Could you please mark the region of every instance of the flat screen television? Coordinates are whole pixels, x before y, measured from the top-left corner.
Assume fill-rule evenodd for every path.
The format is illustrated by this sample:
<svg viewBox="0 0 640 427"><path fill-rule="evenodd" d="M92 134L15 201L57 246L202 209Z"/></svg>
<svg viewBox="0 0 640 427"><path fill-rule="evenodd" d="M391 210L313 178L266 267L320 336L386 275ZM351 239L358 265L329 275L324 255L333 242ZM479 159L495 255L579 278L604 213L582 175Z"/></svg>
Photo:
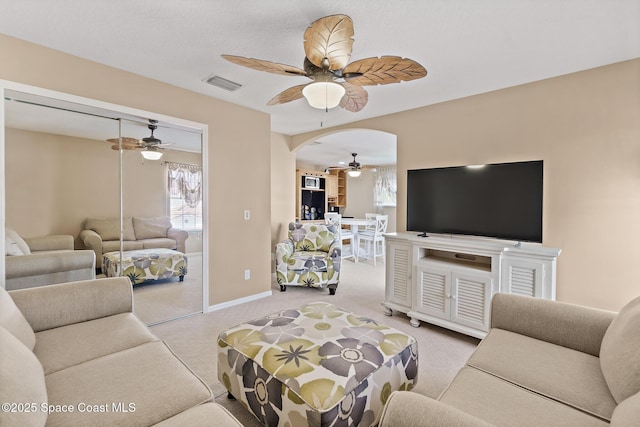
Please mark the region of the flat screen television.
<svg viewBox="0 0 640 427"><path fill-rule="evenodd" d="M466 166L408 170L407 183L407 230L429 233L471 235L519 241L542 242L543 186L543 161L524 161L511 163L491 164L480 166Z"/></svg>

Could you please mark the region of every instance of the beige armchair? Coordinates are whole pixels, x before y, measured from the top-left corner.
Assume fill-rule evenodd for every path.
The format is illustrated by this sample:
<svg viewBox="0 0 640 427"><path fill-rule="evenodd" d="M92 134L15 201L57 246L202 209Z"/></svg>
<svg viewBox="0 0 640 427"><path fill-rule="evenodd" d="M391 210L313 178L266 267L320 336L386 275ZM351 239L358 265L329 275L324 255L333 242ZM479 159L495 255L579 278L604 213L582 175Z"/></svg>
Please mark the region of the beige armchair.
<svg viewBox="0 0 640 427"><path fill-rule="evenodd" d="M89 250L74 250L73 235L52 235L28 238L22 238L13 230L7 227L5 242L7 246L7 255L5 259L5 285L7 290L21 289L66 282L95 279L95 264L96 260L94 252Z"/></svg>
<svg viewBox="0 0 640 427"><path fill-rule="evenodd" d="M175 250L184 253L186 240L189 236L188 232L177 228L173 228L168 217L145 218L133 217L123 218L123 251L164 248ZM103 219L99 218L87 218L83 224L83 229L80 234L80 239L86 248L93 250L96 256L96 267L102 269L103 253L120 251L120 218Z"/></svg>

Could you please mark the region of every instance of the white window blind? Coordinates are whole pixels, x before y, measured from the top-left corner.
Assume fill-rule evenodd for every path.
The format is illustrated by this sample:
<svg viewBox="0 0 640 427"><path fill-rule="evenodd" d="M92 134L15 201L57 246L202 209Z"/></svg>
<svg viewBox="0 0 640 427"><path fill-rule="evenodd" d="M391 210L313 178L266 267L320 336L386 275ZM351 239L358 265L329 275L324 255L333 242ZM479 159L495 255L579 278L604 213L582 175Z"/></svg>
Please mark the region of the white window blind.
<svg viewBox="0 0 640 427"><path fill-rule="evenodd" d="M374 202L375 206L385 206L396 207L397 180L396 168L378 168L375 175L374 196Z"/></svg>
<svg viewBox="0 0 640 427"><path fill-rule="evenodd" d="M166 162L168 169L169 206L171 222L173 227L185 230L202 230L202 169L200 165Z"/></svg>

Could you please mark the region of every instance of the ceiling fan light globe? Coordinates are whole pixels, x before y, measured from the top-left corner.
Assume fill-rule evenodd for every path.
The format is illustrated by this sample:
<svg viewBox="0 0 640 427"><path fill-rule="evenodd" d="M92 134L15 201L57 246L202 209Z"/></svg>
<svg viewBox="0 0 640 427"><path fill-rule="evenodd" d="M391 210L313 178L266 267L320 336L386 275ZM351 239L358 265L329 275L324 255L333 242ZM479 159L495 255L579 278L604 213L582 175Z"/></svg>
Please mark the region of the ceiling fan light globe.
<svg viewBox="0 0 640 427"><path fill-rule="evenodd" d="M147 150L143 150L142 152L141 150L142 157L147 160L158 160L162 158L163 154L163 153L159 151Z"/></svg>
<svg viewBox="0 0 640 427"><path fill-rule="evenodd" d="M350 177L359 177L361 173L361 171L359 170L350 170L347 172Z"/></svg>
<svg viewBox="0 0 640 427"><path fill-rule="evenodd" d="M320 109L330 109L338 106L345 93L345 88L340 84L333 82L313 82L304 87L302 91L310 106Z"/></svg>

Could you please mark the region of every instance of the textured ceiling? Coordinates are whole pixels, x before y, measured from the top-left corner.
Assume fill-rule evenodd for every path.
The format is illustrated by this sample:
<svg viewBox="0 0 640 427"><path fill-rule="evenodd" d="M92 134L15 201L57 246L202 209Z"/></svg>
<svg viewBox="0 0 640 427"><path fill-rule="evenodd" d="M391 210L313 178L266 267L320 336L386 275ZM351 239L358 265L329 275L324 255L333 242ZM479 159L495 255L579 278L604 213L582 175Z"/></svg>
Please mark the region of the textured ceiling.
<svg viewBox="0 0 640 427"><path fill-rule="evenodd" d="M201 0L63 0L51 1L27 0L0 0L0 32L118 68L271 114L272 131L291 135L428 105L640 57L640 1L636 0L393 0L322 0L223 1ZM307 82L307 78L282 76L247 69L222 60L221 53L246 56L302 67L303 57L303 33L312 21L331 14L347 14L353 19L355 32L351 61L373 56L396 55L413 59L425 66L429 74L421 80L368 88L369 104L356 114L338 108L327 112L311 108L303 99L270 108L266 104L274 95L291 86ZM241 84L240 90L231 93L209 85L203 81L213 74Z"/></svg>

